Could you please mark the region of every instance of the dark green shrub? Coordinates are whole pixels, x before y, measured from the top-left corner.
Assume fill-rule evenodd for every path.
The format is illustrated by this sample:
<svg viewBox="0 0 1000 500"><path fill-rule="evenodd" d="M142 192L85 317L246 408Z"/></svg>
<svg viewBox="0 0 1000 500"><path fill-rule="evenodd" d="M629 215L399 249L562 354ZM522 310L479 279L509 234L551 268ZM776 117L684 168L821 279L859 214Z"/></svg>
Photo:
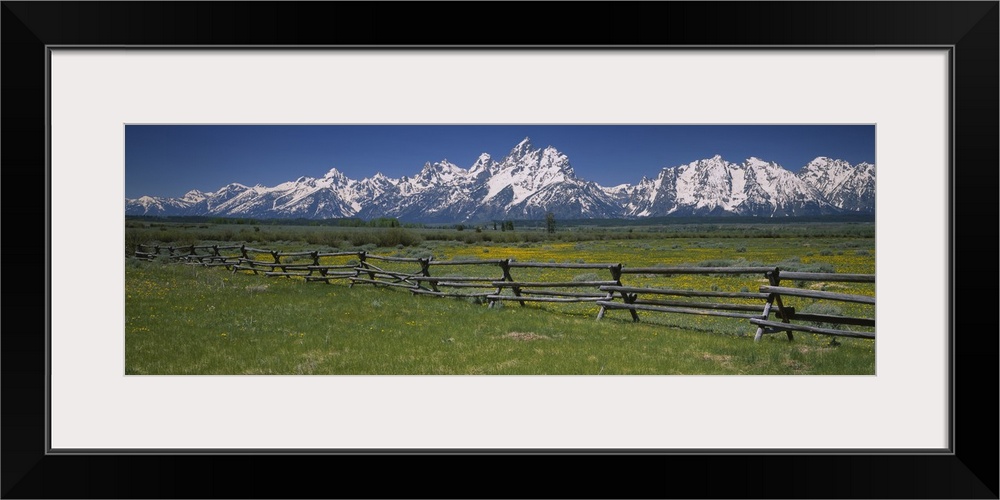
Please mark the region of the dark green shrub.
<svg viewBox="0 0 1000 500"><path fill-rule="evenodd" d="M134 256L138 245L142 244L144 241L144 236L140 232L132 230L126 229L125 234L124 243L125 249L124 249L126 257Z"/></svg>
<svg viewBox="0 0 1000 500"><path fill-rule="evenodd" d="M704 260L697 263L697 267L731 267L736 263L732 260L722 259L711 259L707 260Z"/></svg>

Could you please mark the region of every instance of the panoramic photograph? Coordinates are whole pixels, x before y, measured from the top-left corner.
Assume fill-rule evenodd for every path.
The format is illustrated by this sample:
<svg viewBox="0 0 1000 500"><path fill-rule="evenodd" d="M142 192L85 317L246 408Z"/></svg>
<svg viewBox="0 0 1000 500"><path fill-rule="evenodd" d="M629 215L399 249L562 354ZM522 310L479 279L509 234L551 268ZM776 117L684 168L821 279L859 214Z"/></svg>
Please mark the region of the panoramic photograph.
<svg viewBox="0 0 1000 500"><path fill-rule="evenodd" d="M125 125L124 233L125 259L124 374L137 375L875 375L876 125Z"/></svg>

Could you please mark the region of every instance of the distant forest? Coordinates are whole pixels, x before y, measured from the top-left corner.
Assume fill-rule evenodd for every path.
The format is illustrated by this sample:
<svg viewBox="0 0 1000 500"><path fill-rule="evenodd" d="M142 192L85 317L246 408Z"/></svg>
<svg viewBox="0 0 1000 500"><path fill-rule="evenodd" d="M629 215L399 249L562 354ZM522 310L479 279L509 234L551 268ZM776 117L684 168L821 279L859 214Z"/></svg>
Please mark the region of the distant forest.
<svg viewBox="0 0 1000 500"><path fill-rule="evenodd" d="M509 220L427 224L402 221L395 218L383 217L367 220L356 218L309 219L303 218L278 218L272 219L220 217L216 216L125 216L126 220L154 222L199 223L249 225L324 226L331 227L374 227L435 228L453 227L457 224L472 227L480 226L485 229L491 229L506 222L517 228L546 228L547 223L546 219ZM689 224L771 224L777 225L791 223L868 223L875 222L875 214L848 214L844 215L809 216L770 218L747 216L718 216L650 217L634 219L568 219L558 220L558 225L563 228L572 227L632 227Z"/></svg>

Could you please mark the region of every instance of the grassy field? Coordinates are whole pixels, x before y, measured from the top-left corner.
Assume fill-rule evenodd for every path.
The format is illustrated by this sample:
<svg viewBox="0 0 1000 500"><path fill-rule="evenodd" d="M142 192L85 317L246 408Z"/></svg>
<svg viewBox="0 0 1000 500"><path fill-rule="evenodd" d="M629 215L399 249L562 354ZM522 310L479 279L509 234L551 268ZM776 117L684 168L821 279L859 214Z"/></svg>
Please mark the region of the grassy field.
<svg viewBox="0 0 1000 500"><path fill-rule="evenodd" d="M753 343L754 328L745 320L640 312L641 323L632 323L627 311L613 311L597 322L595 304L529 304L523 308L513 301L494 309L474 300L415 296L404 290L360 285L307 283L298 278L276 278L179 263L149 262L126 258L125 373L130 374L387 374L532 375L875 374L874 341L842 338L832 346L829 337L798 333L793 343L776 334ZM632 267L688 265L773 265L788 269L874 274L875 240L863 231L834 231L811 228L788 227L778 236L755 237L750 229L744 238L731 228L716 229L726 233L684 236L664 231L638 237L622 228L590 240L577 235L575 241L542 235L537 241L463 241L459 230L455 239L415 237L412 245L315 245L302 238L253 242L252 246L286 251L364 249L378 255L433 256L436 260L513 258L518 261L622 263ZM756 290L763 278L678 275L667 277L626 275L624 284L705 290ZM512 268L515 280L536 281L609 279L607 271ZM187 230L200 230L211 236L212 227L171 227L166 231L144 226L135 231L178 234L174 242L205 244L226 241L192 236ZM475 275L498 277L499 269L479 266L433 267L434 275ZM817 288L874 295L872 285L816 284ZM837 304L843 314L872 315L871 306ZM790 304L799 309L816 306L810 298ZM414 271L413 264L399 263L396 269ZM322 228L301 228L322 235ZM132 239L152 242L145 234ZM399 231L395 228L368 231Z"/></svg>

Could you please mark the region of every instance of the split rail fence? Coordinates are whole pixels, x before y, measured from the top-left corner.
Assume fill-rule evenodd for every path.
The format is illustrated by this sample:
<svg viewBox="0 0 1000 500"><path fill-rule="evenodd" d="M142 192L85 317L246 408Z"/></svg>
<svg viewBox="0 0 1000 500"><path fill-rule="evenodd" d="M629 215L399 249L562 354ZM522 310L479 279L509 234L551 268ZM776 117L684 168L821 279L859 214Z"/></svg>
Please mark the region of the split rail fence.
<svg viewBox="0 0 1000 500"><path fill-rule="evenodd" d="M385 256L362 252L283 252L237 245L167 246L139 245L134 256L145 259L163 258L206 266L224 266L233 272L250 272L270 277L299 277L308 282L348 281L350 286L365 285L403 288L415 295L468 298L484 301L495 308L504 302L589 303L599 306L598 321L614 310L627 310L633 321L640 321L639 311L672 314L688 314L729 318L747 321L756 327L755 342L767 334L784 332L789 340L793 340L793 331L832 336L874 339L875 275L864 274L822 273L788 271L773 267L627 267L620 263L558 263L520 262L510 259L474 260L435 260L431 257L421 258ZM748 277L747 284L756 284L761 277L768 283L751 292L746 286L739 291L697 290L646 285L659 280L668 280L676 275ZM786 304L786 299L861 304L865 314L853 316L810 313ZM821 283L822 288L831 284L872 284L871 295L817 290L804 285L808 282ZM588 270L592 272L569 279L551 277L569 270ZM466 274L431 275L431 268L458 269ZM514 274L535 273L531 278L515 279ZM623 283L623 275L638 283L630 286ZM607 279L600 279L596 272L608 272ZM846 326L863 327L849 330Z"/></svg>

